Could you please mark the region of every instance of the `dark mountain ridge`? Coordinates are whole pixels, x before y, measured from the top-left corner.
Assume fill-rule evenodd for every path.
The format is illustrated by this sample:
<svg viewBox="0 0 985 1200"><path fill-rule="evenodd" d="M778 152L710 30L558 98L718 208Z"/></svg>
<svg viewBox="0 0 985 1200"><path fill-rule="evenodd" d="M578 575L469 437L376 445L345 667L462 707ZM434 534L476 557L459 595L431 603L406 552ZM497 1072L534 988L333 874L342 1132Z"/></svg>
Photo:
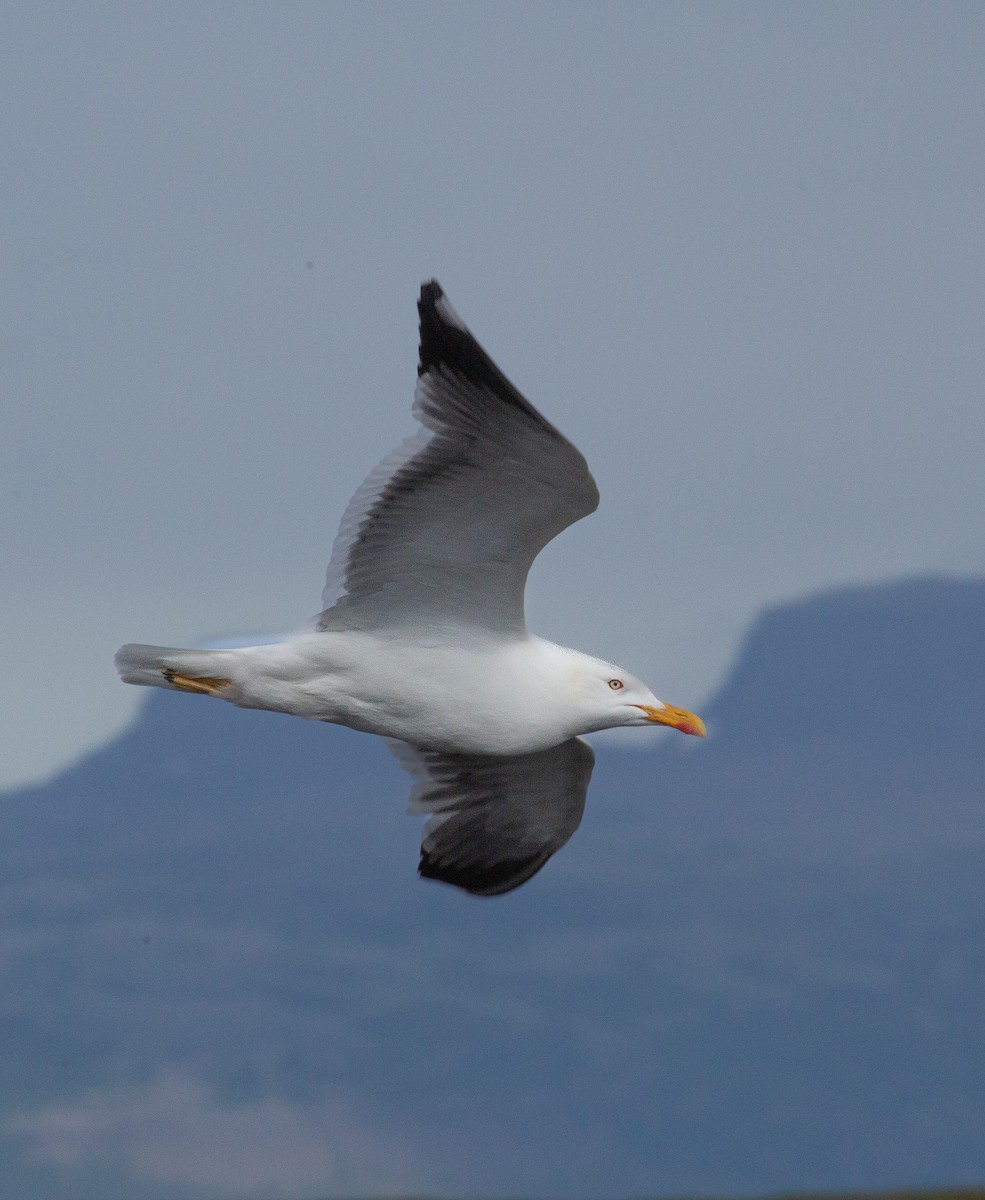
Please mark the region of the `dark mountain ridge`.
<svg viewBox="0 0 985 1200"><path fill-rule="evenodd" d="M154 694L131 729L47 785L5 794L0 865L3 1083L0 1087L0 1181L6 1194L78 1200L416 1191L557 1196L765 1192L975 1183L985 1179L985 916L981 898L985 844L985 581L928 579L837 591L769 611L752 628L734 669L708 711L708 743L657 734L648 753L601 746L583 828L537 878L513 895L482 902L415 878L418 822L402 815L409 782L379 742L346 730L233 709L202 698Z"/></svg>
<svg viewBox="0 0 985 1200"><path fill-rule="evenodd" d="M755 623L723 688L713 702L711 714L722 736L732 743L762 735L759 721L768 716L771 735L794 741L825 734L854 742L860 749L875 745L896 754L913 747L919 755L928 741L959 745L964 736L981 736L981 706L985 688L985 629L982 582L972 579L917 578L894 584L844 588L770 610Z"/></svg>

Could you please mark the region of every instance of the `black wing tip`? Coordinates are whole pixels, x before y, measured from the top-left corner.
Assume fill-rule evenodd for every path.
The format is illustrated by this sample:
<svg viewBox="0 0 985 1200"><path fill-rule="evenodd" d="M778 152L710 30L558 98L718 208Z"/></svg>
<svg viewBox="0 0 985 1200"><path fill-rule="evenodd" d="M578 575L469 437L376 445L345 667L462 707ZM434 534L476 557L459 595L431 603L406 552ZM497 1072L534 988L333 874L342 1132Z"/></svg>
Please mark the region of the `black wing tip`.
<svg viewBox="0 0 985 1200"><path fill-rule="evenodd" d="M552 434L558 432L523 396L488 355L451 305L437 279L422 284L418 305L420 331L418 377L443 368L474 385L485 388L496 394L503 403L519 411Z"/></svg>
<svg viewBox="0 0 985 1200"><path fill-rule="evenodd" d="M418 303L419 311L429 306L434 306L439 300L443 299L445 294L439 282L435 279L430 280L422 283Z"/></svg>
<svg viewBox="0 0 985 1200"><path fill-rule="evenodd" d="M423 376L428 370L445 365L461 370L464 365L466 374L475 369L474 357L485 358L484 353L449 303L443 289L435 278L422 284L418 304L420 338L418 375Z"/></svg>
<svg viewBox="0 0 985 1200"><path fill-rule="evenodd" d="M550 853L538 852L528 857L504 859L486 865L470 864L440 863L431 858L426 848L422 847L418 871L421 877L450 885L477 896L488 897L498 896L519 888L541 869L550 857Z"/></svg>

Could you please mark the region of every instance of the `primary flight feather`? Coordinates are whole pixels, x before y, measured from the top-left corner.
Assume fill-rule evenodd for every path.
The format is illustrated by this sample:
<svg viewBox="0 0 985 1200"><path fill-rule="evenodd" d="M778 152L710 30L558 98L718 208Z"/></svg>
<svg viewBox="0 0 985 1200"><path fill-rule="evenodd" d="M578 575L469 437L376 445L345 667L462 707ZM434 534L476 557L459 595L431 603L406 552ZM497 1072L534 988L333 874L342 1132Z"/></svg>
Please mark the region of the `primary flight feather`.
<svg viewBox="0 0 985 1200"><path fill-rule="evenodd" d="M321 612L312 629L282 643L226 650L191 650L127 644L115 656L123 681L217 696L240 706L290 713L383 735L415 781L410 809L430 814L423 837L419 873L479 895L495 895L517 888L539 870L579 827L595 754L579 734L625 725L663 725L704 736L704 724L692 713L663 703L640 681L614 665L537 637L526 630L523 598L527 574L536 555L557 533L597 508L598 492L583 456L509 382L458 317L435 280L421 287L419 366L414 411L423 428L371 472L346 509L332 554Z"/></svg>

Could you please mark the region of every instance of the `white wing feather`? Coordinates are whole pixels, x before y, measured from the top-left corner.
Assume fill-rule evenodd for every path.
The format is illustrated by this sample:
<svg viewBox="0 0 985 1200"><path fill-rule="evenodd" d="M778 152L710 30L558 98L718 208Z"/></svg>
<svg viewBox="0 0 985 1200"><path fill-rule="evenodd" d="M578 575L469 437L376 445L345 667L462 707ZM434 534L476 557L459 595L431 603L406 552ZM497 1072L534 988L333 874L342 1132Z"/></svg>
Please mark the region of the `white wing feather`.
<svg viewBox="0 0 985 1200"><path fill-rule="evenodd" d="M598 492L583 456L525 400L485 353L448 303L435 281L422 286L420 301L420 357L414 411L424 428L374 469L347 507L332 554L318 629L461 628L519 637L524 633L523 594L528 571L536 555L557 533L598 507Z"/></svg>

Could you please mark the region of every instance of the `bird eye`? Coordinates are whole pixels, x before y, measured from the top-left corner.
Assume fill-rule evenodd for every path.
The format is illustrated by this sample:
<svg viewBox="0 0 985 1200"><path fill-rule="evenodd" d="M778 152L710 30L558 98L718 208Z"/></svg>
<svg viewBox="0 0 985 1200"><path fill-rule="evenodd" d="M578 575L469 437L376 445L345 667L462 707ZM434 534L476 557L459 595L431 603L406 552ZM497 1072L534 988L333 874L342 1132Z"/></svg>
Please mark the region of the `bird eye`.
<svg viewBox="0 0 985 1200"><path fill-rule="evenodd" d="M622 680L616 679L615 678L608 681L608 686L613 690L619 690L623 688L624 684Z"/></svg>

